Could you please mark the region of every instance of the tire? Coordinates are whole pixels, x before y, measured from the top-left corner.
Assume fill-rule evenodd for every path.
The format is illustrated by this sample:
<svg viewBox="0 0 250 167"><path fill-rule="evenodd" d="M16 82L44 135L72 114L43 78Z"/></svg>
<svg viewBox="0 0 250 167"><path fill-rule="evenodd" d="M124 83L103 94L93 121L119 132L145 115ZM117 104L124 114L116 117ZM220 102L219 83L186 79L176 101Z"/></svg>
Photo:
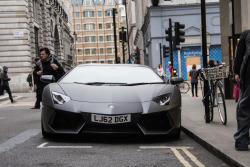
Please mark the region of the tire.
<svg viewBox="0 0 250 167"><path fill-rule="evenodd" d="M226 105L225 102L224 94L222 90L222 86L219 84L218 83L216 94L217 106L219 114L219 116L223 125L226 125L227 121Z"/></svg>
<svg viewBox="0 0 250 167"><path fill-rule="evenodd" d="M190 85L186 82L185 81L179 84L178 85L178 86L180 90L180 92L184 94L188 92L190 88Z"/></svg>

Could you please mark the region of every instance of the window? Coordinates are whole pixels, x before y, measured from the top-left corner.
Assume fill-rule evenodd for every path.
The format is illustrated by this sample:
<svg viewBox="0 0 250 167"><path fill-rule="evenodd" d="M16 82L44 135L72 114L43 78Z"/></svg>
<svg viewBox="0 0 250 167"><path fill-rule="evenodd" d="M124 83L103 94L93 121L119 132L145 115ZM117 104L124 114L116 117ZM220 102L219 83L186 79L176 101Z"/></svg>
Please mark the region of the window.
<svg viewBox="0 0 250 167"><path fill-rule="evenodd" d="M105 0L93 0L94 4L97 5L103 5L104 1Z"/></svg>
<svg viewBox="0 0 250 167"><path fill-rule="evenodd" d="M92 63L97 63L97 61L92 61Z"/></svg>
<svg viewBox="0 0 250 167"><path fill-rule="evenodd" d="M121 17L121 23L125 23L126 21L126 17Z"/></svg>
<svg viewBox="0 0 250 167"><path fill-rule="evenodd" d="M84 17L94 17L94 11L84 11L83 14L84 12Z"/></svg>
<svg viewBox="0 0 250 167"><path fill-rule="evenodd" d="M82 55L82 49L78 49L78 55Z"/></svg>
<svg viewBox="0 0 250 167"><path fill-rule="evenodd" d="M80 43L81 42L81 38L79 37L77 37L77 42Z"/></svg>
<svg viewBox="0 0 250 167"><path fill-rule="evenodd" d="M98 25L99 29L102 29L102 24L100 22Z"/></svg>
<svg viewBox="0 0 250 167"><path fill-rule="evenodd" d="M80 13L78 12L76 12L76 18L79 18L80 17Z"/></svg>
<svg viewBox="0 0 250 167"><path fill-rule="evenodd" d="M106 29L112 29L112 23L106 23Z"/></svg>
<svg viewBox="0 0 250 167"><path fill-rule="evenodd" d="M113 52L113 48L107 48L107 52L108 54L112 54Z"/></svg>
<svg viewBox="0 0 250 167"><path fill-rule="evenodd" d="M93 23L89 23L91 24L84 24L84 30L95 30L95 24Z"/></svg>
<svg viewBox="0 0 250 167"><path fill-rule="evenodd" d="M108 64L115 64L113 62L115 61L111 60L108 60Z"/></svg>
<svg viewBox="0 0 250 167"><path fill-rule="evenodd" d="M102 12L100 11L98 11L98 17L102 17Z"/></svg>
<svg viewBox="0 0 250 167"><path fill-rule="evenodd" d="M90 5L91 1L90 3L90 0L85 0L85 4L88 5Z"/></svg>
<svg viewBox="0 0 250 167"><path fill-rule="evenodd" d="M106 0L107 4L108 5L112 5L112 1L114 0Z"/></svg>
<svg viewBox="0 0 250 167"><path fill-rule="evenodd" d="M114 36L112 35L107 35L106 37L107 39L105 40L110 41L114 41Z"/></svg>
<svg viewBox="0 0 250 167"><path fill-rule="evenodd" d="M103 36L99 36L99 42L103 42Z"/></svg>
<svg viewBox="0 0 250 167"><path fill-rule="evenodd" d="M77 24L76 27L77 30L80 30L80 24Z"/></svg>
<svg viewBox="0 0 250 167"><path fill-rule="evenodd" d="M94 48L95 49L91 49L91 53L94 54L96 54L96 49Z"/></svg>
<svg viewBox="0 0 250 167"><path fill-rule="evenodd" d="M86 61L86 64L90 64L92 62L90 61Z"/></svg>
<svg viewBox="0 0 250 167"><path fill-rule="evenodd" d="M85 49L85 54L87 55L91 55L96 54L96 48L91 48L93 49Z"/></svg>
<svg viewBox="0 0 250 167"><path fill-rule="evenodd" d="M101 64L104 64L104 61L100 61Z"/></svg>
<svg viewBox="0 0 250 167"><path fill-rule="evenodd" d="M90 54L90 49L85 49L85 54L88 55Z"/></svg>
<svg viewBox="0 0 250 167"><path fill-rule="evenodd" d="M112 15L112 10L107 10L105 13L106 18L107 17L111 17Z"/></svg>
<svg viewBox="0 0 250 167"><path fill-rule="evenodd" d="M86 36L85 38L85 42L96 42L96 37L94 36Z"/></svg>
<svg viewBox="0 0 250 167"><path fill-rule="evenodd" d="M104 54L104 48L100 48L100 54Z"/></svg>
<svg viewBox="0 0 250 167"><path fill-rule="evenodd" d="M35 27L34 29L35 33L35 44L36 56L38 57L40 55L39 46L39 29Z"/></svg>

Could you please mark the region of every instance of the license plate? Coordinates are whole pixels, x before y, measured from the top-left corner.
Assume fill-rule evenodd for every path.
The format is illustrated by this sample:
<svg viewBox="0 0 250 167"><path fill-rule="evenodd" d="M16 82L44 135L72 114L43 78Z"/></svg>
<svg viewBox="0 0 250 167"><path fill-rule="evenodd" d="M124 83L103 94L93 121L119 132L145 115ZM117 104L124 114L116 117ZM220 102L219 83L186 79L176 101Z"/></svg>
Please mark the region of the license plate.
<svg viewBox="0 0 250 167"><path fill-rule="evenodd" d="M130 114L124 115L109 116L105 115L92 114L91 117L91 121L93 122L102 123L109 124L113 124L126 123L131 122L131 116Z"/></svg>

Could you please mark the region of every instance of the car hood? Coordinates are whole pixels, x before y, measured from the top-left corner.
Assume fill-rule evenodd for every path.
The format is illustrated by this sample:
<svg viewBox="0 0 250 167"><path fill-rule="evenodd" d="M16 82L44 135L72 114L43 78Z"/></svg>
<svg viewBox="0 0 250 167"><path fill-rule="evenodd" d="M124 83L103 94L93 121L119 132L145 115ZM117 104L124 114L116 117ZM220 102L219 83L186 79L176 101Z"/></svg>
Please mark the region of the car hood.
<svg viewBox="0 0 250 167"><path fill-rule="evenodd" d="M91 85L69 84L59 84L59 85L65 93L67 96L71 97L72 100L85 102L102 103L106 103L110 102L117 103L123 102L134 103L151 101L153 97L156 97L161 91L167 87L169 86L165 84L149 84L145 85L129 86L95 86Z"/></svg>

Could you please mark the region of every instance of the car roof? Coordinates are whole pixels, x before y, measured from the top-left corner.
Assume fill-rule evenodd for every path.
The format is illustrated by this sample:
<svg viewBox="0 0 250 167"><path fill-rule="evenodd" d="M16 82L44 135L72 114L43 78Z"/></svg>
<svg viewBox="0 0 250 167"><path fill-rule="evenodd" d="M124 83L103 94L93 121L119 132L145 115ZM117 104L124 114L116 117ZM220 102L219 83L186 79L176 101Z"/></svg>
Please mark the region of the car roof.
<svg viewBox="0 0 250 167"><path fill-rule="evenodd" d="M122 66L125 67L123 66L132 67L140 67L151 68L145 65L137 64L104 64L92 63L90 64L83 64L75 66L78 67L93 66Z"/></svg>

